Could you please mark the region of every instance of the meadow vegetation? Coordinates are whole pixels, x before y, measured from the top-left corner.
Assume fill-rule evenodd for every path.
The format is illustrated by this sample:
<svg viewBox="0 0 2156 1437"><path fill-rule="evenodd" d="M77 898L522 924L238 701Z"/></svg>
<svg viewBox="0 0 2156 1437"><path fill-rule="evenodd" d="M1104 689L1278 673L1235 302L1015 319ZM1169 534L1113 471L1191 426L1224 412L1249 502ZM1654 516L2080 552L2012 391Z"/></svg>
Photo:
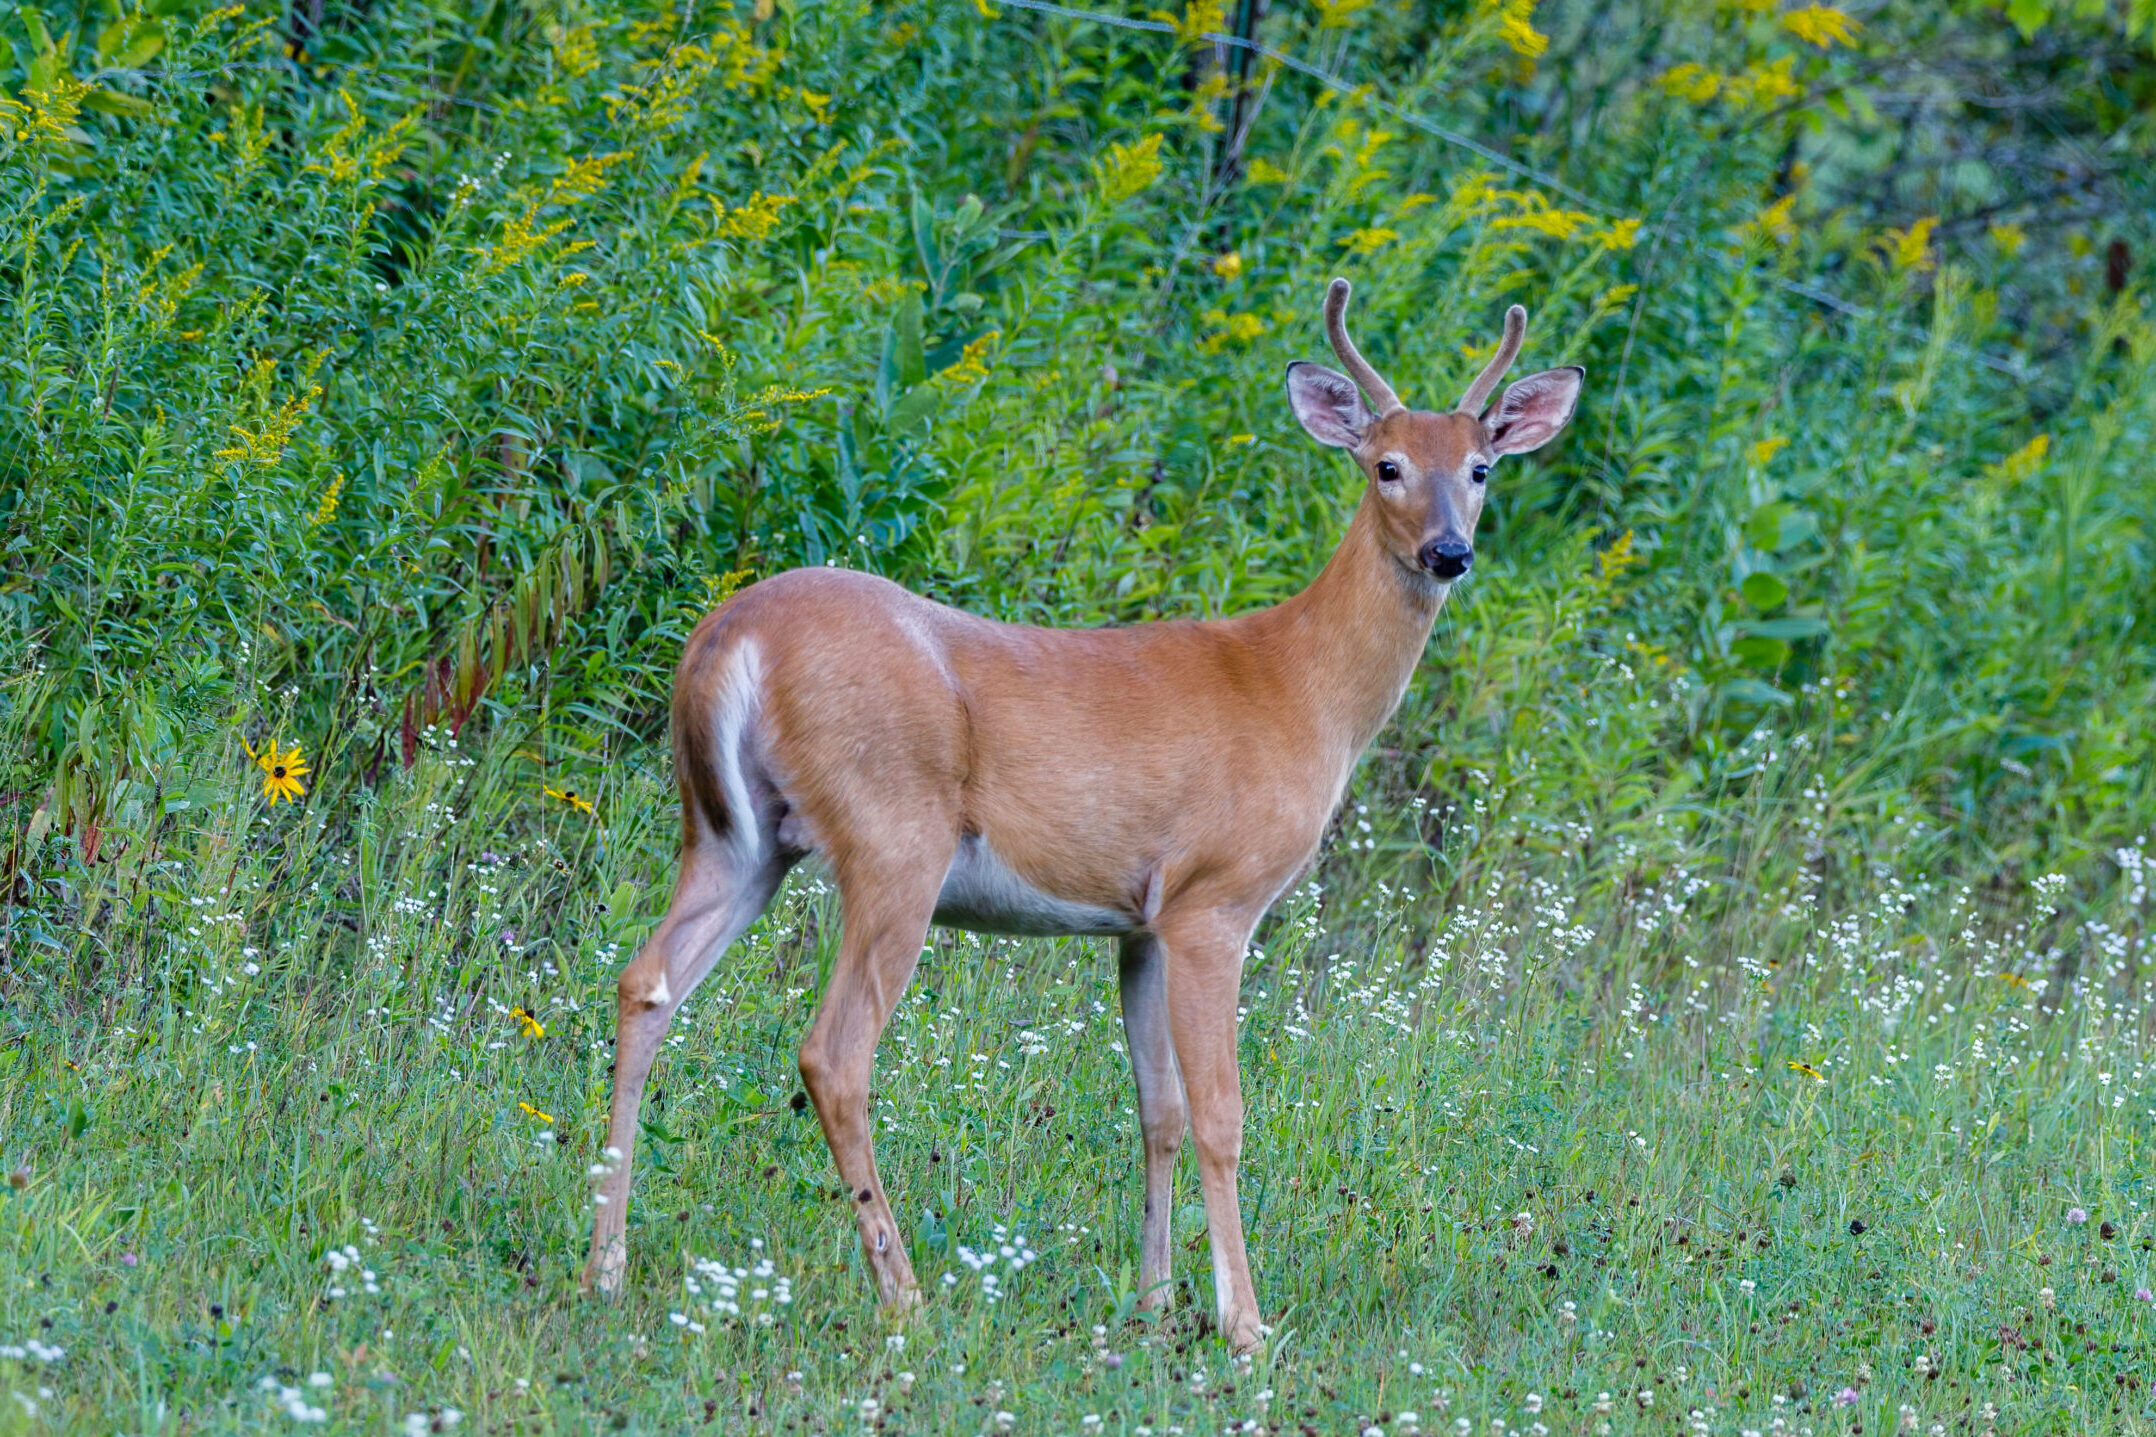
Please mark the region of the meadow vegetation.
<svg viewBox="0 0 2156 1437"><path fill-rule="evenodd" d="M2071 1433L2156 1431L2156 1066L2148 985L2156 710L2156 322L2147 297L2156 21L2146 4L1775 5L1771 0L1334 0L1105 6L1120 25L992 0L761 0L750 6L42 0L0 27L0 1165L0 1430L1629 1433ZM1489 354L1505 303L1531 309L1524 368L1584 363L1587 399L1564 441L1494 474L1476 562L1309 875L1260 930L1244 978L1245 1214L1270 1344L1239 1360L1216 1339L1195 1175L1179 1183L1177 1305L1163 1321L1136 1312L1139 1142L1103 946L937 933L878 1060L878 1150L931 1302L899 1329L878 1317L792 1064L841 915L808 869L683 1010L653 1075L621 1302L576 1293L606 1103L614 976L664 908L677 830L663 724L670 672L697 617L747 581L793 565L850 565L1002 619L1081 625L1227 613L1283 598L1314 575L1352 510L1354 476L1290 422L1280 371L1323 352L1316 302L1333 273L1356 280L1356 337L1412 405L1444 405Z"/></svg>

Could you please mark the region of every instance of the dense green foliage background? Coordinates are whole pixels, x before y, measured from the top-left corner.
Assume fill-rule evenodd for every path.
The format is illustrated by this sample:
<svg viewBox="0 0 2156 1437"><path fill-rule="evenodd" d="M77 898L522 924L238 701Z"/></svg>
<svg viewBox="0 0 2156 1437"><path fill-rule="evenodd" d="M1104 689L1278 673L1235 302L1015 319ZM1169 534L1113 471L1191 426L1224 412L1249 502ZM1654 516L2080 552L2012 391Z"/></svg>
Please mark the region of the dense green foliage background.
<svg viewBox="0 0 2156 1437"><path fill-rule="evenodd" d="M1564 442L1495 476L1478 557L1296 912L1261 931L1252 995L1298 993L1293 1025L1339 1001L1372 1025L1281 1029L1333 1113L1385 1111L1363 1061L1381 1051L1410 1086L1506 1071L1540 1117L1433 1109L1424 1166L1458 1203L1511 1211L1541 1192L1769 1181L1784 1142L1634 1171L1624 1153L1469 1169L1438 1135L1486 1119L1524 1156L1565 1126L1568 1033L1609 1068L1575 1093L1577 1127L1666 1101L1710 1147L1748 1119L1691 1104L1683 1064L1735 1074L1846 1188L1791 1229L1840 1231L1852 1193L1950 1191L1972 1212L2025 1202L2094 1154L2122 1203L2149 1117L2099 1103L2115 1071L2140 1084L2156 687L2156 322L2149 310L2156 18L2145 2L1796 7L1755 0L1198 5L1112 24L987 0L589 9L563 3L82 4L13 12L0 126L0 1082L23 1302L56 1274L93 1314L125 1248L243 1259L207 1234L272 1213L304 1261L245 1302L313 1326L273 1354L202 1318L200 1280L154 1288L127 1339L44 1399L87 1423L127 1391L132 1423L278 1421L279 1382L362 1341L300 1297L364 1210L433 1231L438 1183L479 1254L465 1296L549 1284L539 1366L640 1360L664 1317L583 1318L564 1290L578 1242L574 1171L474 1189L475 1146L540 1115L568 1146L597 1137L610 973L656 917L670 871L665 692L687 628L740 583L797 563L866 567L983 614L1064 625L1227 613L1284 597L1317 571L1353 505L1352 473L1291 423L1278 380L1288 360L1325 357L1316 303L1335 272L1354 278L1356 336L1413 404L1447 404L1489 351L1505 303L1531 309L1525 367L1584 363L1588 398ZM670 1141L762 1168L729 1146L777 1108L833 905L800 888L755 939L771 951L681 1079L733 1117L658 1106L658 1176L752 1232L769 1197L669 1163ZM2025 1149L1989 1176L1844 1166L1916 1129L1786 1092L1888 1053L1913 990L1948 1063L2004 1003L2018 1016L1976 1061L2020 1096L1903 1114L1928 1132L2014 1110ZM1323 1307L1338 1286L1313 1267L1291 1300L1332 1430L1379 1415L1392 1339ZM1402 1276L1423 1362L1445 1348L1477 1425L1537 1362L1476 1326L1478 1277L1440 1300ZM1000 945L963 1001L993 1017L958 1062L1067 999L1080 945ZM1675 1422L1671 1403L1587 1410L1623 1364L1630 1296L1542 1382L1593 1420ZM1730 1367L1787 1396L1879 1337L1870 1329ZM666 1424L698 1412L624 1376L546 1410ZM1116 1105L1039 1083L978 1122L1016 1155L1040 1108ZM791 1383L794 1419L828 1426L869 1390L857 1370ZM355 1135L299 1161L285 1111L318 1089ZM1461 1210L1457 1261L1506 1263L1526 1233ZM1285 1199L1252 1227L1262 1283L1289 1284L1281 1224L1318 1221ZM230 1190L264 1133L293 1161L280 1195ZM270 806L253 759L299 746L304 798ZM433 1178L364 1177L373 1154L440 1142ZM1651 1013L1698 1039L1683 1062L1638 1061ZM2145 1331L2120 1361L2127 1420L2146 1422ZM2086 1386L2031 1400L2029 1422L2094 1420ZM996 1377L1076 1426L1047 1367ZM1255 1144L1309 1152L1317 1102ZM722 1389L729 1421L775 1420L778 1398ZM811 1204L801 1226L844 1268L841 1225ZM781 1167L820 1194L819 1152L790 1138ZM992 1423L998 1402L952 1378L949 1410ZM799 1289L864 1322L847 1276ZM1999 1317L1975 1315L1967 1340L2013 1359ZM1104 1025L1084 1081L1120 1093ZM1654 1320L1689 1333L1704 1318L1673 1295ZM72 1224L96 1270L44 1246ZM2036 1242L2002 1217L1986 1251ZM1043 1199L1025 1173L995 1211Z"/></svg>

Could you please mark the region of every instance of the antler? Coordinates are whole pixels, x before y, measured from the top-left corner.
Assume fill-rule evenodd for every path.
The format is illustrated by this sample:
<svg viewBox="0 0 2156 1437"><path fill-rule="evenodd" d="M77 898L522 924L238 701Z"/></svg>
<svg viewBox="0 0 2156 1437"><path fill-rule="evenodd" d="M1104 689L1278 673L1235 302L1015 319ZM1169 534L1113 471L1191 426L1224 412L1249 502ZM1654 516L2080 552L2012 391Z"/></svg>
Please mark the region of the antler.
<svg viewBox="0 0 2156 1437"><path fill-rule="evenodd" d="M1344 314L1351 292L1351 286L1345 278L1335 278L1329 287L1324 306L1324 314L1328 336L1336 354L1350 376L1370 400L1379 416L1401 411L1404 407L1392 389L1362 357L1348 336L1344 322Z"/></svg>
<svg viewBox="0 0 2156 1437"><path fill-rule="evenodd" d="M1490 394L1516 357L1523 341L1526 318L1524 309L1516 304L1508 309L1504 322L1503 336L1495 354L1469 387L1456 407L1459 412L1479 414Z"/></svg>

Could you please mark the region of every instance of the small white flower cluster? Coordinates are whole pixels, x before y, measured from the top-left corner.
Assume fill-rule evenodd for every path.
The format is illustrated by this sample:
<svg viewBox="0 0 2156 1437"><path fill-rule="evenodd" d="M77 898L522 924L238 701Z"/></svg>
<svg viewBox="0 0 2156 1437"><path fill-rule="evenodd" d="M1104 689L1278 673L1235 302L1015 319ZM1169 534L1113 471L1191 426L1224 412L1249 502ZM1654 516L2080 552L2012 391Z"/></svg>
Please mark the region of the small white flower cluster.
<svg viewBox="0 0 2156 1437"><path fill-rule="evenodd" d="M259 1390L271 1395L276 1405L288 1417L301 1423L322 1423L328 1418L327 1408L309 1403L305 1389L297 1387L287 1387L273 1377L265 1376L259 1384ZM309 1376L307 1386L324 1390L334 1384L330 1373L317 1371Z"/></svg>
<svg viewBox="0 0 2156 1437"><path fill-rule="evenodd" d="M360 1266L361 1256L357 1247L348 1244L339 1249L330 1249L324 1256L332 1276L332 1282L327 1291L330 1298L347 1297L348 1291L341 1281L343 1274L356 1268L360 1271L358 1279L366 1293L379 1294L381 1290L377 1274L371 1269Z"/></svg>
<svg viewBox="0 0 2156 1437"><path fill-rule="evenodd" d="M999 1261L1007 1265L1008 1272L1014 1275L1037 1259L1037 1253L1029 1247L1022 1234L1010 1233L1000 1223L994 1228L998 1244L991 1250L978 1251L961 1244L956 1249L960 1260L970 1269L980 1274L983 1293L992 1304L1001 1297L1001 1278L993 1269ZM956 1275L946 1274L946 1285L955 1284Z"/></svg>
<svg viewBox="0 0 2156 1437"><path fill-rule="evenodd" d="M31 1359L47 1364L59 1361L64 1355L64 1349L32 1338L19 1345L11 1344L0 1345L0 1358Z"/></svg>
<svg viewBox="0 0 2156 1437"><path fill-rule="evenodd" d="M602 1150L601 1160L590 1165L587 1169L587 1175L596 1185L620 1170L624 1156L620 1148L610 1145ZM604 1206L610 1199L603 1193L593 1192L592 1201L595 1206Z"/></svg>
<svg viewBox="0 0 2156 1437"><path fill-rule="evenodd" d="M445 1407L433 1413L423 1412L412 1412L407 1414L403 1423L404 1437L428 1437L428 1434L449 1431L460 1424L463 1416L462 1412L456 1408Z"/></svg>
<svg viewBox="0 0 2156 1437"><path fill-rule="evenodd" d="M692 1298L702 1298L701 1307L716 1318L743 1320L765 1328L776 1324L779 1309L792 1303L791 1279L778 1272L770 1256L760 1257L752 1267L730 1267L714 1260L699 1258L691 1259L692 1274L684 1278L685 1288ZM675 1312L668 1316L673 1324L695 1334L705 1331L704 1325L685 1313ZM753 1247L761 1249L761 1239L751 1241Z"/></svg>

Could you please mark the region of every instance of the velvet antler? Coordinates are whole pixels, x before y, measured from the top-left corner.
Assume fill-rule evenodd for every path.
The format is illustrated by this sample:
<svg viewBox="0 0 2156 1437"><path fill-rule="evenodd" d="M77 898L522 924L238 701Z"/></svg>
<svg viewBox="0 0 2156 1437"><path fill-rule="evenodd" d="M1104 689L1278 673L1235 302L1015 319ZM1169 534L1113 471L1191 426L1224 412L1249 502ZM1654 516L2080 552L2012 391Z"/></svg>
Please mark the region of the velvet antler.
<svg viewBox="0 0 2156 1437"><path fill-rule="evenodd" d="M1459 412L1479 414L1497 384L1516 358L1524 337L1526 313L1520 305L1512 305L1506 313L1502 339L1495 354L1469 387L1456 407Z"/></svg>

